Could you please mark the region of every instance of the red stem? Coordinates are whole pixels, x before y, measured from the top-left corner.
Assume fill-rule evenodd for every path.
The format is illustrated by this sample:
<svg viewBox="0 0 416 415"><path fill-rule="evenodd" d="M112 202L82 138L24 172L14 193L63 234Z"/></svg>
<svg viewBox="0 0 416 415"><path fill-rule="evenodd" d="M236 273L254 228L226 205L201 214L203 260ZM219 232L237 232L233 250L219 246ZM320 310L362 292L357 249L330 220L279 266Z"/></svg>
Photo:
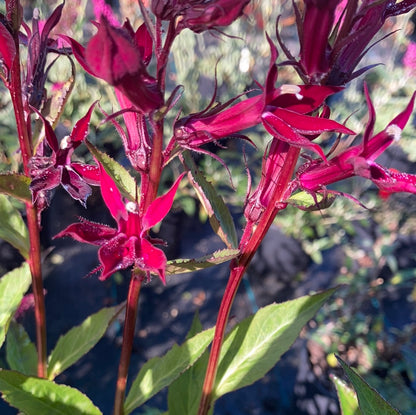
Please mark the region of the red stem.
<svg viewBox="0 0 416 415"><path fill-rule="evenodd" d="M266 208L261 217L258 225L255 229L250 239L244 238L246 242L240 247L242 251L238 260L232 262L229 278L220 307L217 319L215 332L204 382L198 415L206 415L211 407L213 390L218 366L221 349L232 304L243 276L246 270L259 246L273 222L276 215L281 208L279 203L287 188L288 184L292 177L299 154L299 149L291 146L286 156L285 162L275 187L274 194L271 202Z"/></svg>
<svg viewBox="0 0 416 415"><path fill-rule="evenodd" d="M123 335L123 341L119 365L117 382L115 396L113 415L123 415L124 411L124 402L128 372L133 344L137 314L139 296L143 279L143 275L139 275L133 270L131 277L127 301L125 321Z"/></svg>
<svg viewBox="0 0 416 415"><path fill-rule="evenodd" d="M29 233L30 249L28 261L31 273L32 281L32 288L35 304L36 336L38 359L37 373L39 377L47 377L47 354L46 331L45 304L42 275L41 262L40 229L38 218L37 208L30 202L26 202L27 223ZM22 92L20 72L20 65L19 44L17 34L15 38L16 54L11 71L10 85L9 89L14 109L19 143L22 156L24 174L29 177L29 163L33 151L31 142L30 119L30 114L26 117L22 97Z"/></svg>

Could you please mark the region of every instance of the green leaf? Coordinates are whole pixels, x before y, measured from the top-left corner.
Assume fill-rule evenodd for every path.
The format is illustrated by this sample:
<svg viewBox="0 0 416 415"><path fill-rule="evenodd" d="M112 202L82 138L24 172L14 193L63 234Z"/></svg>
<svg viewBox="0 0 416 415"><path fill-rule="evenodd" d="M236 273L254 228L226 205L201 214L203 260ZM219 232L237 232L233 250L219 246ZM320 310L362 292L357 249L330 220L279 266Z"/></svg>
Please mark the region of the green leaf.
<svg viewBox="0 0 416 415"><path fill-rule="evenodd" d="M196 361L202 354L212 340L214 332L214 328L202 332L184 342L181 346L175 345L162 357L157 357L152 359L145 363L134 381L126 398L124 409L125 415L127 415L137 408L165 387L171 384L176 378Z"/></svg>
<svg viewBox="0 0 416 415"><path fill-rule="evenodd" d="M0 348L3 343L11 320L15 312L19 306L24 295L30 286L31 280L31 276L28 264L24 263L22 266L11 271L5 275L0 280Z"/></svg>
<svg viewBox="0 0 416 415"><path fill-rule="evenodd" d="M266 306L234 327L225 340L222 348L214 392L215 400L225 394L251 384L260 379L277 363L283 353L287 351L298 336L303 327L316 313L325 302L333 293L336 289L331 289L324 292L309 296L305 296L288 302Z"/></svg>
<svg viewBox="0 0 416 415"><path fill-rule="evenodd" d="M226 245L229 249L238 247L238 239L234 223L230 212L223 200L218 194L213 185L209 182L206 179L197 167L188 151L184 151L183 155L185 166L188 170L188 177L197 194L197 195L207 214L211 225L214 231Z"/></svg>
<svg viewBox="0 0 416 415"><path fill-rule="evenodd" d="M135 180L125 168L105 153L97 149L92 143L87 140L84 140L89 150L93 155L103 166L105 170L110 176L114 181L121 193L125 197L131 201L136 202L137 200L137 196L141 193L137 185Z"/></svg>
<svg viewBox="0 0 416 415"><path fill-rule="evenodd" d="M168 411L169 415L197 414L200 399L202 394L202 388L204 380L204 375L207 365L209 357L209 353L207 349L195 363L181 375L169 386L168 393ZM189 338L195 335L202 330L202 326L199 317L198 313L196 313L193 320L191 328L187 336Z"/></svg>
<svg viewBox="0 0 416 415"><path fill-rule="evenodd" d="M336 376L332 374L331 378L336 388L339 401L341 409L341 414L344 415L362 415L362 414L359 408L358 403L357 397L354 391L343 381Z"/></svg>
<svg viewBox="0 0 416 415"><path fill-rule="evenodd" d="M49 356L48 375L48 379L53 379L59 374L76 362L85 354L95 346L105 333L107 329L119 312L124 308L125 304L123 304L109 308L104 308L87 318L82 324L71 329L64 335L60 337L54 349Z"/></svg>
<svg viewBox="0 0 416 415"><path fill-rule="evenodd" d="M316 193L312 193L305 191L301 191L291 196L286 202L302 210L307 211L313 211L325 209L332 205L335 200L337 195L330 192L331 191L326 191L325 194L314 192Z"/></svg>
<svg viewBox="0 0 416 415"><path fill-rule="evenodd" d="M6 241L16 248L25 259L28 259L29 253L29 242L28 231L19 211L11 203L5 195L0 194L0 238Z"/></svg>
<svg viewBox="0 0 416 415"><path fill-rule="evenodd" d="M191 272L207 268L211 266L220 264L228 261L238 256L240 250L236 249L223 249L197 259L181 259L171 260L167 262L166 273L167 275L171 275L183 273Z"/></svg>
<svg viewBox="0 0 416 415"><path fill-rule="evenodd" d="M26 414L71 415L99 415L103 413L91 402L89 398L76 389L63 385L59 385L49 380L32 377L28 377L20 373L6 370L0 370L0 390L2 394L2 398L14 407Z"/></svg>
<svg viewBox="0 0 416 415"><path fill-rule="evenodd" d="M341 359L337 356L338 361L346 373L357 394L359 407L363 415L400 415L399 411L395 409L374 389L360 376Z"/></svg>
<svg viewBox="0 0 416 415"><path fill-rule="evenodd" d="M24 175L15 173L2 173L0 176L0 193L3 193L25 202L31 202L32 196L29 187L31 181L30 178Z"/></svg>
<svg viewBox="0 0 416 415"><path fill-rule="evenodd" d="M9 327L6 339L6 358L9 365L12 370L15 370L29 376L37 376L37 353L35 345L31 341L23 326L14 321L12 321Z"/></svg>

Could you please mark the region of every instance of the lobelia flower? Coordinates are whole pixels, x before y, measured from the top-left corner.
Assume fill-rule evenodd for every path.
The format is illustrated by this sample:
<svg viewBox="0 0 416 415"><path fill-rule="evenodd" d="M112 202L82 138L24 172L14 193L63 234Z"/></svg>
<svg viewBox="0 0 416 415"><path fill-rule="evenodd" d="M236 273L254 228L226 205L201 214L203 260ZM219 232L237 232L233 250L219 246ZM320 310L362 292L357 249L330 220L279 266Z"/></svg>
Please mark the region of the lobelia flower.
<svg viewBox="0 0 416 415"><path fill-rule="evenodd" d="M76 123L70 135L61 140L60 144L49 122L38 112L39 117L42 119L45 127L45 139L38 147L35 155L31 158L30 165L30 172L32 179L30 186L32 193L33 202L39 204L48 203L50 191L61 184L71 197L81 202L85 208L86 201L91 192L89 184L98 185L99 181L98 167L96 166L73 162L71 161L71 157L74 151L81 143L85 138L87 134L91 116L95 103L90 108L85 116ZM46 155L45 141L52 152L52 155ZM43 208L47 206L39 206Z"/></svg>
<svg viewBox="0 0 416 415"><path fill-rule="evenodd" d="M117 271L132 267L142 270L150 277L150 273L157 273L164 284L165 282L166 257L163 251L153 245L154 242L160 242L151 239L148 235L148 231L165 217L171 208L176 191L184 174L180 175L168 192L154 200L141 216L139 212L139 206L131 201L125 202L113 180L106 172L100 163L100 174L101 191L104 202L117 223L117 229L104 225L84 220L69 226L55 237L69 236L78 241L99 246L98 255L101 266L97 267L100 272L99 280L105 280Z"/></svg>
<svg viewBox="0 0 416 415"><path fill-rule="evenodd" d="M12 30L8 21L4 15L0 13L0 77L3 81L7 88L9 83L10 79L13 62L16 55L16 47L14 39L12 34Z"/></svg>
<svg viewBox="0 0 416 415"><path fill-rule="evenodd" d="M98 27L98 31L91 39L85 48L73 39L64 35L60 36L70 43L74 55L83 68L93 76L103 79L127 97L136 108L144 113L148 113L161 107L164 101L157 80L148 74L146 67L151 58L152 43L149 44L149 38L146 27L142 25L135 33L128 21L121 27L116 27L110 24L106 17L102 15Z"/></svg>
<svg viewBox="0 0 416 415"><path fill-rule="evenodd" d="M187 28L197 33L200 33L207 30L229 25L242 15L244 8L251 0L160 0L152 0L151 7L154 14L161 20L174 20L179 17L176 28L177 32Z"/></svg>
<svg viewBox="0 0 416 415"><path fill-rule="evenodd" d="M342 85L366 71L369 67L363 68L354 72L357 65L371 46L370 42L383 25L387 18L408 12L416 6L416 0L405 0L398 3L394 0L364 0L360 2L356 0L305 0L305 10L302 17L299 9L295 5L295 10L300 46L300 58L297 62L278 36L279 42L289 60L287 63L292 64L306 83L334 85Z"/></svg>
<svg viewBox="0 0 416 415"><path fill-rule="evenodd" d="M296 187L312 192L325 190L325 186L353 176L359 176L369 179L381 190L386 193L403 192L416 193L416 176L383 167L375 161L389 146L400 138L401 132L408 121L413 110L416 93L414 93L406 109L393 119L384 130L373 136L373 129L375 121L375 111L368 92L365 86L365 93L369 111L369 119L361 144L343 149L335 148L331 158L326 161L316 160L308 162L299 168L298 176L295 180Z"/></svg>

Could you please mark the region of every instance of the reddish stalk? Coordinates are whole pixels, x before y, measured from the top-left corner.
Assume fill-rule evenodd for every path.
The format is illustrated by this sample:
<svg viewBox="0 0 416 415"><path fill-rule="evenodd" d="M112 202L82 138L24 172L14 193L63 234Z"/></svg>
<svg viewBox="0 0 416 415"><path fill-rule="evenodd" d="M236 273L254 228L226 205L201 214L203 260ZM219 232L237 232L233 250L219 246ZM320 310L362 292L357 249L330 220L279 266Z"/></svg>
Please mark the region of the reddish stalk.
<svg viewBox="0 0 416 415"><path fill-rule="evenodd" d="M124 402L128 372L133 344L137 314L139 297L143 278L143 274L138 274L133 270L132 272L129 289L127 301L125 321L123 333L123 341L119 365L115 396L113 415L123 415L124 411Z"/></svg>
<svg viewBox="0 0 416 415"><path fill-rule="evenodd" d="M199 409L197 415L206 415L212 404L212 396L219 360L221 349L232 304L243 276L246 270L259 246L273 222L276 215L281 208L280 203L290 181L292 177L300 151L294 147L290 147L286 156L285 162L277 182L272 200L273 202L268 205L262 215L258 225L255 229L250 239L241 247L242 251L239 258L232 262L229 279L221 303L217 319L215 332L205 377Z"/></svg>
<svg viewBox="0 0 416 415"><path fill-rule="evenodd" d="M37 216L38 216L37 209L31 202L26 202L27 223L29 235L30 249L28 261L31 273L32 281L32 287L35 304L36 340L37 347L38 361L37 373L39 377L47 377L47 355L46 332L45 304L42 275L41 262L40 229ZM30 126L30 120L26 118L25 112L22 99L22 92L20 72L20 64L19 45L17 37L15 37L16 53L11 71L11 76L9 89L14 110L20 147L25 175L29 177L29 162L33 152L32 148Z"/></svg>

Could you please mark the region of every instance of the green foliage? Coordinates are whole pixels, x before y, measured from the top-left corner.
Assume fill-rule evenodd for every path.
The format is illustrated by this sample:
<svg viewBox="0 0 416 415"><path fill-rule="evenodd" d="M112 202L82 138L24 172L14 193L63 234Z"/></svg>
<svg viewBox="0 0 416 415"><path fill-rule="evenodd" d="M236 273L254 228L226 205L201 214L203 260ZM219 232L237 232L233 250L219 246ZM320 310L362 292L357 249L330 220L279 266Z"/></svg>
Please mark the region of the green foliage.
<svg viewBox="0 0 416 415"><path fill-rule="evenodd" d="M237 257L239 253L239 249L225 249L217 251L213 253L200 258L194 259L178 259L167 261L166 274L171 275L189 272L193 272L226 262L232 259Z"/></svg>
<svg viewBox="0 0 416 415"><path fill-rule="evenodd" d="M0 174L0 192L6 194L22 201L23 202L30 202L32 199L31 193L29 187L30 183L30 179L24 175L18 174Z"/></svg>
<svg viewBox="0 0 416 415"><path fill-rule="evenodd" d="M64 335L59 338L55 347L49 357L48 374L48 378L52 380L66 369L75 363L85 354L95 346L105 333L107 329L114 319L121 311L126 306L123 304L109 308L105 308L90 316L80 325L73 328Z"/></svg>
<svg viewBox="0 0 416 415"><path fill-rule="evenodd" d="M280 304L273 304L260 309L257 313L238 324L227 336L223 344L214 392L215 400L225 394L251 384L260 379L277 363L283 353L287 351L298 336L303 327L317 312L334 292L335 288L324 292L310 296L306 296Z"/></svg>
<svg viewBox="0 0 416 415"><path fill-rule="evenodd" d="M102 415L101 411L83 394L79 391L68 386L63 385L59 385L51 381L44 379L29 377L17 372L5 370L0 370L0 389L3 399L11 405L26 414L71 415Z"/></svg>
<svg viewBox="0 0 416 415"><path fill-rule="evenodd" d="M173 382L179 375L193 364L200 357L211 341L214 333L214 328L202 332L187 340L180 346L174 345L164 356L154 358L145 363L133 383L130 389L125 402L124 409L125 414L127 415L145 402L161 390Z"/></svg>
<svg viewBox="0 0 416 415"><path fill-rule="evenodd" d="M31 276L28 264L24 263L22 266L13 270L1 277L0 282L0 346L3 344L9 325L14 314L15 313L31 283Z"/></svg>
<svg viewBox="0 0 416 415"><path fill-rule="evenodd" d="M339 362L346 373L356 392L360 409L363 415L398 415L401 414L384 400L379 393L369 386L367 382L361 377L343 361L338 357Z"/></svg>
<svg viewBox="0 0 416 415"><path fill-rule="evenodd" d="M226 245L230 249L238 247L237 235L234 223L230 212L223 200L217 192L214 187L204 176L199 170L193 160L189 152L185 151L183 154L185 165L188 169L190 181L196 192L200 201L208 216L211 225L214 231Z"/></svg>
<svg viewBox="0 0 416 415"><path fill-rule="evenodd" d="M341 409L341 414L344 415L362 415L362 414L358 406L358 402L357 397L355 393L346 383L336 376L330 376L336 388L339 401Z"/></svg>
<svg viewBox="0 0 416 415"><path fill-rule="evenodd" d="M6 241L15 247L26 260L29 255L29 237L27 228L18 209L11 203L5 195L0 194L0 238Z"/></svg>
<svg viewBox="0 0 416 415"><path fill-rule="evenodd" d="M9 367L13 370L18 371L27 376L37 376L37 353L35 345L31 341L24 327L20 324L14 321L11 321L6 339L6 357Z"/></svg>

